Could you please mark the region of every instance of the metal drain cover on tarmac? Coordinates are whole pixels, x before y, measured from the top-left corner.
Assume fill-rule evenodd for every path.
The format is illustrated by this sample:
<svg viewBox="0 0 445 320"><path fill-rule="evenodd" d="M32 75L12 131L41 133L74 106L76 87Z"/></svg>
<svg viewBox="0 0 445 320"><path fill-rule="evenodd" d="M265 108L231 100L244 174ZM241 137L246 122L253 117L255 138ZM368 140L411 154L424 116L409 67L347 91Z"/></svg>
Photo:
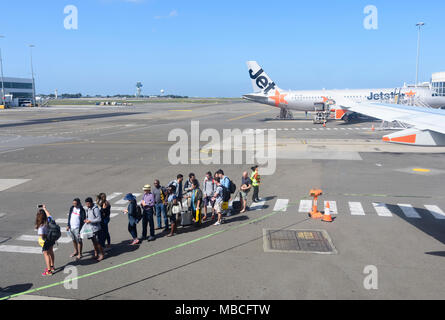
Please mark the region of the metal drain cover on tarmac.
<svg viewBox="0 0 445 320"><path fill-rule="evenodd" d="M263 229L264 252L282 252L287 253L291 252L298 253L335 254L338 254L328 234L325 230L283 230Z"/></svg>

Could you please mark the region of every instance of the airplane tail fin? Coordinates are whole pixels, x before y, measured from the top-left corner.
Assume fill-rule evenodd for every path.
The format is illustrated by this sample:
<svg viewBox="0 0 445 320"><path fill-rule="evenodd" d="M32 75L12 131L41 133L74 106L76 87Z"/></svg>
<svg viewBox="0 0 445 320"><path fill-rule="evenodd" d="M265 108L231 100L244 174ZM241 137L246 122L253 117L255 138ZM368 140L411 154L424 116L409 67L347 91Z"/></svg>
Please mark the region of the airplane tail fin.
<svg viewBox="0 0 445 320"><path fill-rule="evenodd" d="M247 64L249 71L249 75L251 79L254 93L263 93L264 95L268 95L269 91L279 89L269 76L263 70L256 61L248 61Z"/></svg>

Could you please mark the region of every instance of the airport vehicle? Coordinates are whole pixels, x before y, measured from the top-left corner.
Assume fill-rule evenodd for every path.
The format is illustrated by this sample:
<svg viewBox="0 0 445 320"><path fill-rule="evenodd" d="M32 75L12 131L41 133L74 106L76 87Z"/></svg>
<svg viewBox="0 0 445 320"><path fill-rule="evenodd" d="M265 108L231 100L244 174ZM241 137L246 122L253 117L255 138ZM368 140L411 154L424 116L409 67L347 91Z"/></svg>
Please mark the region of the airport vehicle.
<svg viewBox="0 0 445 320"><path fill-rule="evenodd" d="M346 112L342 109L333 107L333 95L338 95L346 99L350 99L357 102L391 102L397 99L405 104L417 105L425 107L440 108L445 107L445 97L438 96L436 92L428 86L414 87L409 87L386 89L356 89L334 90L292 91L281 90L276 84L259 65L256 61L248 61L247 64L254 92L243 96L244 99L281 108L281 117L287 118L290 110L313 112L314 123L322 123L333 118L339 120L349 121L359 116L351 112Z"/></svg>
<svg viewBox="0 0 445 320"><path fill-rule="evenodd" d="M341 107L346 112L352 112L379 119L397 125L401 130L383 137L383 141L387 142L410 145L427 146L445 146L445 110L395 104L368 102L355 102L337 95L336 98L336 105Z"/></svg>

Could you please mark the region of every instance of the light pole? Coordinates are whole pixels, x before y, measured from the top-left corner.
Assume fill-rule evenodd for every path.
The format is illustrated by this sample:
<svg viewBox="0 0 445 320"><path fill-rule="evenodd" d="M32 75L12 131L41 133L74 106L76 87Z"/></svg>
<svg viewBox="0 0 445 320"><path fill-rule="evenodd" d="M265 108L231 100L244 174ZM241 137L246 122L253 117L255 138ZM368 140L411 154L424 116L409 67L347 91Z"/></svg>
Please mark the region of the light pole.
<svg viewBox="0 0 445 320"><path fill-rule="evenodd" d="M425 25L425 23L421 22L419 23L416 24L416 25L418 28L418 37L417 54L417 59L416 76L416 86L417 88L419 81L418 83L419 75L419 67L420 49L420 43L421 27Z"/></svg>
<svg viewBox="0 0 445 320"><path fill-rule="evenodd" d="M3 69L3 65L1 49L0 47L0 60L1 78L1 86L2 94L1 96L2 100L2 104L5 105L5 100L4 83ZM0 35L0 38L4 38L4 36L2 35Z"/></svg>
<svg viewBox="0 0 445 320"><path fill-rule="evenodd" d="M31 65L32 81L32 89L33 91L32 96L33 94L32 106L34 107L36 102L35 91L35 84L33 68L33 63L32 50L35 46L31 44L30 46L29 44L30 50Z"/></svg>

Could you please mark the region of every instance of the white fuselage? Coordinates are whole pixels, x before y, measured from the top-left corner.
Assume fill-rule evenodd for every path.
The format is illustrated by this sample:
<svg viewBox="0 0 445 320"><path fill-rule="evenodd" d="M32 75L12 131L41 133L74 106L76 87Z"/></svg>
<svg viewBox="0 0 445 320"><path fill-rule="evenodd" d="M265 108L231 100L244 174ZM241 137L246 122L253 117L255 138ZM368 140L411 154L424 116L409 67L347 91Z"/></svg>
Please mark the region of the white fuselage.
<svg viewBox="0 0 445 320"><path fill-rule="evenodd" d="M328 100L333 99L333 96L342 96L347 99L357 102L386 102L395 100L396 95L400 93L400 98L403 100L415 99L424 105L434 108L441 108L445 107L445 97L437 96L434 91L426 87L408 88L394 89L355 89L333 90L292 91L277 90L269 92L267 97L260 94L253 94L244 96L246 99L263 103L281 108L286 108L290 110L305 111L313 111L319 108L320 105Z"/></svg>

